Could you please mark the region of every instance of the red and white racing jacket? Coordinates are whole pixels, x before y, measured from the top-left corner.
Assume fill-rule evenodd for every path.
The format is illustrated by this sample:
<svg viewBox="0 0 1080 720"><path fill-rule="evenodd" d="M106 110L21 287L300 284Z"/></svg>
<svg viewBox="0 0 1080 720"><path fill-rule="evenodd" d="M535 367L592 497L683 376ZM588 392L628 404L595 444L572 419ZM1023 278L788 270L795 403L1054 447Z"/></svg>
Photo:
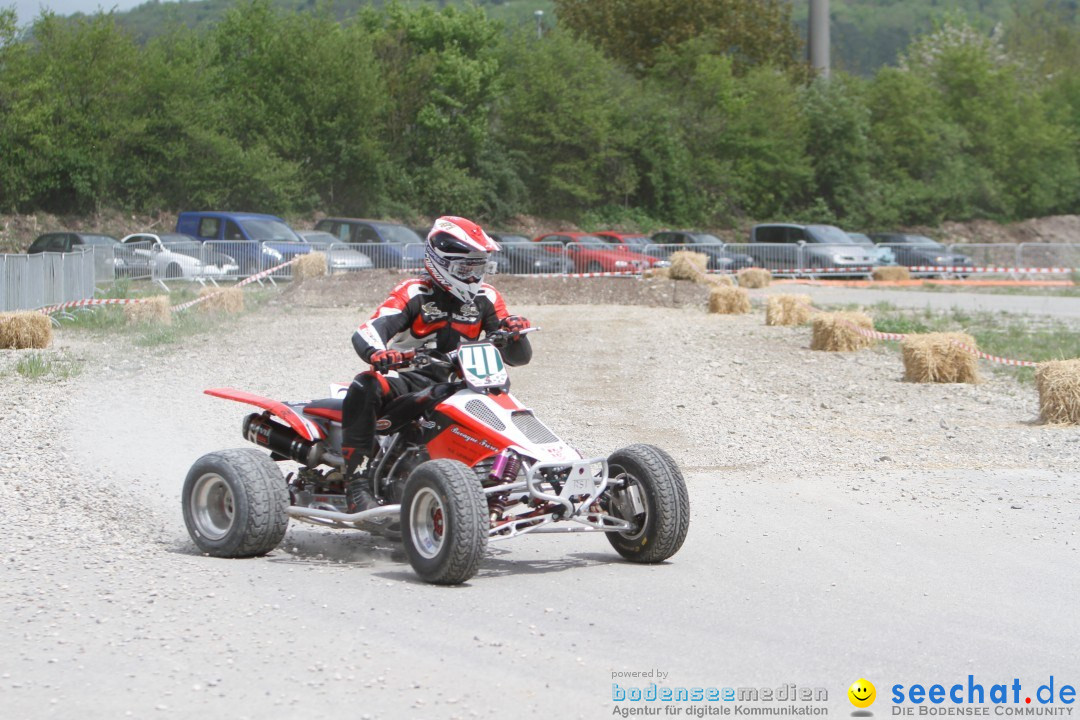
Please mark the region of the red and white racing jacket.
<svg viewBox="0 0 1080 720"><path fill-rule="evenodd" d="M369 362L372 352L385 349L405 351L428 345L441 352L450 352L463 343L480 339L481 333L497 330L502 320L509 315L502 297L494 287L485 283L480 293L470 306L434 284L427 275L401 282L369 318L357 328L352 337L353 346L362 359ZM517 342L510 343L503 353L506 364L513 366L526 364L532 356L527 337L523 337Z"/></svg>

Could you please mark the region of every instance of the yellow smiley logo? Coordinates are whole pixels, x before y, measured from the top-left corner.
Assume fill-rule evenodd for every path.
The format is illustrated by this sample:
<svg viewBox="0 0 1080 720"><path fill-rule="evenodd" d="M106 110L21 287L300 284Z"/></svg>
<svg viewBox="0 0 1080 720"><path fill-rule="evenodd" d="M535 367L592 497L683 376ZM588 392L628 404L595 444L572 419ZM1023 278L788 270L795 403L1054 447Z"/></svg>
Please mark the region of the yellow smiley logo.
<svg viewBox="0 0 1080 720"><path fill-rule="evenodd" d="M848 697L853 706L860 708L866 708L873 704L876 698L876 690L873 684L865 679L859 679L848 688Z"/></svg>

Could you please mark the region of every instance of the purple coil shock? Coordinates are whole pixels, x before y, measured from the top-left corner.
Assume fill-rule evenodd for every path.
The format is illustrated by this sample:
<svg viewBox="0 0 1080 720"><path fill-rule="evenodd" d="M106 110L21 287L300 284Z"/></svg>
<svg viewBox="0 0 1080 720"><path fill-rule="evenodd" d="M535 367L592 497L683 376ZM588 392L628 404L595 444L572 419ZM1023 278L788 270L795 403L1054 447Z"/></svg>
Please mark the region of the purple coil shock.
<svg viewBox="0 0 1080 720"><path fill-rule="evenodd" d="M500 483L507 483L513 481L516 477L520 468L521 462L517 454L507 449L495 457L490 473L490 479L495 482Z"/></svg>

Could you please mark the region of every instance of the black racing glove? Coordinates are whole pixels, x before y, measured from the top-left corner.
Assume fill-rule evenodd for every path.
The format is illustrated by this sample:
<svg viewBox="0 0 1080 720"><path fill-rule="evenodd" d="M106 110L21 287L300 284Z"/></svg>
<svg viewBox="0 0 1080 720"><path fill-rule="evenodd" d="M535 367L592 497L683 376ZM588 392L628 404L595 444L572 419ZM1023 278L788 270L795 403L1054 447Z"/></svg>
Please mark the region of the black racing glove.
<svg viewBox="0 0 1080 720"><path fill-rule="evenodd" d="M371 354L368 361L375 370L381 373L384 373L405 362L405 358L402 352L394 350L379 350Z"/></svg>

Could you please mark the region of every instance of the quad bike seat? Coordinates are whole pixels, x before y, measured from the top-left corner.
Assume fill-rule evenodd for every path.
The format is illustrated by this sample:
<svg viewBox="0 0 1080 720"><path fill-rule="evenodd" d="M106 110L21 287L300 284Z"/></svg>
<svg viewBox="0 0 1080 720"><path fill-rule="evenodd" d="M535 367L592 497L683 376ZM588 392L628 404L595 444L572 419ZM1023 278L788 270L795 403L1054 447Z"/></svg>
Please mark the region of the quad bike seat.
<svg viewBox="0 0 1080 720"><path fill-rule="evenodd" d="M342 409L343 399L339 398L328 398L313 401L304 406L302 410L304 414L333 421L340 423L342 420Z"/></svg>
<svg viewBox="0 0 1080 720"><path fill-rule="evenodd" d="M375 430L380 434L391 434L399 431L405 425L418 417L423 413L454 393L458 388L452 383L440 383L415 392L404 394L391 401L377 421ZM313 401L303 406L302 411L305 415L341 423L343 398L326 398Z"/></svg>

